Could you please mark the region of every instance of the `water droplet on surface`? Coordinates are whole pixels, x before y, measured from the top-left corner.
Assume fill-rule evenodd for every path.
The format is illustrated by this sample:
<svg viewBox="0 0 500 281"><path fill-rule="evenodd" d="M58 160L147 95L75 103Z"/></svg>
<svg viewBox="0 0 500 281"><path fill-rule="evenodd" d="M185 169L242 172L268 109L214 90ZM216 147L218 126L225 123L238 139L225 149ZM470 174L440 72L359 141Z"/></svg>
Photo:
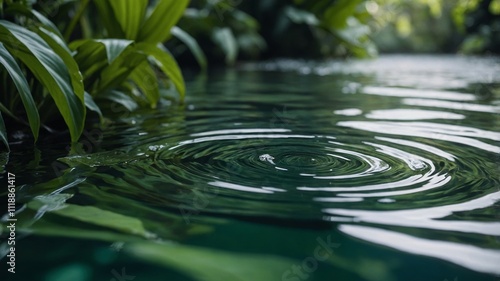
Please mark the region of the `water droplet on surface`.
<svg viewBox="0 0 500 281"><path fill-rule="evenodd" d="M270 156L272 155L266 154L262 154L264 155L260 155L259 158L260 161L266 161L274 165L275 165L274 161L273 163L274 157Z"/></svg>

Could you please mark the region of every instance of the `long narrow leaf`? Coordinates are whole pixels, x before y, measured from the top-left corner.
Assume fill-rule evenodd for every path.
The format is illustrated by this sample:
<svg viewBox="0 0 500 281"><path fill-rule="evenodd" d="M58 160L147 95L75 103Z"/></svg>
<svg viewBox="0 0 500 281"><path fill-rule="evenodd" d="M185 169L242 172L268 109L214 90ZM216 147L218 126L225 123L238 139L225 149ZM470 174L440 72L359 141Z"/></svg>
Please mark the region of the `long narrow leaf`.
<svg viewBox="0 0 500 281"><path fill-rule="evenodd" d="M164 0L158 2L151 15L144 23L138 35L138 41L142 41L156 44L165 41L171 36L170 30L178 21L182 15L190 0Z"/></svg>
<svg viewBox="0 0 500 281"><path fill-rule="evenodd" d="M83 98L84 94L84 89L83 78L77 63L71 54L70 50L61 38L57 36L53 33L41 27L39 34L52 49L63 61L67 68L69 72L74 93L81 99Z"/></svg>
<svg viewBox="0 0 500 281"><path fill-rule="evenodd" d="M59 36L60 38L64 38L63 37L56 25L43 15L37 11L35 10L31 10L31 13L46 27L55 34Z"/></svg>
<svg viewBox="0 0 500 281"><path fill-rule="evenodd" d="M148 61L145 61L139 65L131 74L129 78L135 83L149 102L152 108L155 108L160 97L158 81L156 75L154 71L151 67Z"/></svg>
<svg viewBox="0 0 500 281"><path fill-rule="evenodd" d="M50 93L69 129L72 141L76 142L82 133L85 119L85 111L83 92L81 96L74 93L68 69L62 60L39 35L15 24L0 19L0 37L6 38L4 44L11 54L19 59L25 64L48 91Z"/></svg>
<svg viewBox="0 0 500 281"><path fill-rule="evenodd" d="M97 89L98 95L106 94L110 90L126 81L126 80L130 75L142 62L147 60L147 55L139 53L134 50L130 50L123 53L113 61L113 63L107 67L102 71L100 82Z"/></svg>
<svg viewBox="0 0 500 281"><path fill-rule="evenodd" d="M94 73L97 73L106 66L108 65L106 50L105 46L99 43L92 40L85 40L84 44L70 44L70 48L77 51L76 55L74 57L78 64L83 75L85 82L89 81ZM79 41L74 43L80 43Z"/></svg>
<svg viewBox="0 0 500 281"><path fill-rule="evenodd" d="M6 13L15 14L19 15L20 14L36 19L39 22L45 27L49 29L60 37L62 38L62 36L59 30L56 26L56 25L43 15L37 11L33 9L28 8L25 4L19 3L13 3L7 6L9 7L6 9Z"/></svg>
<svg viewBox="0 0 500 281"><path fill-rule="evenodd" d="M131 40L117 39L102 39L98 40L94 40L104 45L106 49L106 52L108 60L108 64L111 64L127 47L133 43L133 41Z"/></svg>
<svg viewBox="0 0 500 281"><path fill-rule="evenodd" d="M103 39L97 40L90 39L86 40L82 40L76 41L70 44L70 48L77 51L75 58L79 65L87 84L88 80L97 79L97 77L92 77L93 74L102 72L104 68L113 63L115 59L119 57L134 41L121 39Z"/></svg>
<svg viewBox="0 0 500 281"><path fill-rule="evenodd" d="M5 145L9 150L10 152L10 148L8 142L6 128L1 112L0 113L0 139Z"/></svg>
<svg viewBox="0 0 500 281"><path fill-rule="evenodd" d="M95 0L92 2L96 5L99 15L99 19L101 19L103 24L105 28L108 33L108 37L113 38L124 38L125 34L122 29L118 21L115 20L116 18L112 7L109 1L101 0Z"/></svg>
<svg viewBox="0 0 500 281"><path fill-rule="evenodd" d="M136 110L139 106L136 101L135 101L129 96L122 92L114 90L110 90L107 95L103 96L103 98L117 103L120 104L126 108L127 110L132 111Z"/></svg>
<svg viewBox="0 0 500 281"><path fill-rule="evenodd" d="M170 53L165 49L159 49L163 46L158 44L158 47L154 45L146 43L138 43L136 46L137 49L143 52L153 59L154 63L166 74L173 83L179 93L181 100L183 100L185 95L185 83L183 78L182 73L177 63Z"/></svg>
<svg viewBox="0 0 500 281"><path fill-rule="evenodd" d="M89 93L85 92L84 94L85 102L85 106L92 111L96 112L99 116L101 124L103 121L103 115L100 109L95 102L92 97Z"/></svg>
<svg viewBox="0 0 500 281"><path fill-rule="evenodd" d="M128 39L135 40L139 31L140 26L143 22L146 10L148 4L148 0L107 0L109 1L115 15L116 20L118 21L122 29L125 34L125 38Z"/></svg>
<svg viewBox="0 0 500 281"><path fill-rule="evenodd" d="M233 33L229 27L225 27L223 28L216 28L213 32L213 41L224 51L226 56L225 59L227 64L233 64L236 60L238 53L238 46L235 38Z"/></svg>
<svg viewBox="0 0 500 281"><path fill-rule="evenodd" d="M15 60L0 41L0 64L4 66L7 71L12 79L18 91L26 111L28 119L35 141L38 139L40 124L40 119L38 111L30 90L29 85L24 76L22 71Z"/></svg>
<svg viewBox="0 0 500 281"><path fill-rule="evenodd" d="M174 26L171 30L172 35L174 36L186 45L190 50L196 59L199 65L202 70L206 70L207 66L207 60L205 55L203 51L197 42L196 39L191 36L191 35L180 28L176 26Z"/></svg>

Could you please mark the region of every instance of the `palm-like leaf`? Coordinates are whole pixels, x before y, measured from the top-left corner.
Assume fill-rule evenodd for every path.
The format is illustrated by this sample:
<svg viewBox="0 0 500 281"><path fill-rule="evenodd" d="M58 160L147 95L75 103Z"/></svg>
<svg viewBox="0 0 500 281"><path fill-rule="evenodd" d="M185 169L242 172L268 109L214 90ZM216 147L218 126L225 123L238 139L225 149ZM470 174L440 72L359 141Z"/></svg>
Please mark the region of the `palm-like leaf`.
<svg viewBox="0 0 500 281"><path fill-rule="evenodd" d="M18 91L24 106L27 113L29 123L35 140L38 138L39 131L40 125L40 119L38 111L34 100L31 94L28 83L23 75L23 73L14 58L7 50L0 41L0 64L4 66L14 83Z"/></svg>
<svg viewBox="0 0 500 281"><path fill-rule="evenodd" d="M187 46L196 59L198 63L202 70L206 70L207 66L207 60L205 55L195 38L193 37L188 33L180 28L176 26L174 26L171 30L172 35L174 36Z"/></svg>
<svg viewBox="0 0 500 281"><path fill-rule="evenodd" d="M146 60L135 68L135 69L131 74L129 78L133 81L147 99L152 108L155 108L160 98L159 86L157 79L156 74L152 68L147 60Z"/></svg>
<svg viewBox="0 0 500 281"><path fill-rule="evenodd" d="M33 74L35 81L43 86L43 92L35 90L36 94L49 93L69 129L72 141L77 141L83 130L87 108L98 113L102 121L102 113L94 100L105 98L110 100L121 101L127 109L134 110L139 104L146 103L155 108L160 98L160 92L156 68L160 69L174 84L182 99L185 93L184 81L179 67L168 51L159 44L171 36L171 30L182 15L190 0L165 0L157 1L148 9L149 0L95 0L94 4L100 14L104 26L110 39L79 40L68 46L56 25L40 13L31 8L32 2L7 2L5 11L16 18L19 14L23 16L21 21L26 27L4 20L0 20L0 61L15 84L23 103L33 135L37 140L40 126L40 117L28 83L24 76L27 71ZM206 59L194 40L181 30L177 34L193 51L203 68L206 64ZM81 5L76 17L67 29L65 34L68 39L87 5ZM5 127L1 118L0 140L8 146ZM0 104L2 111L17 120L13 110ZM144 98L130 94L137 90L141 92ZM4 1L0 0L0 9L4 9ZM34 95L39 98L45 95Z"/></svg>
<svg viewBox="0 0 500 281"><path fill-rule="evenodd" d="M109 0L110 5L113 11L114 15L120 26L124 34L126 39L136 40L137 36L140 28L143 22L146 10L148 4L148 0Z"/></svg>
<svg viewBox="0 0 500 281"><path fill-rule="evenodd" d="M136 46L137 50L141 51L148 55L152 60L169 78L175 86L180 96L182 100L185 95L185 85L181 70L177 63L168 50L161 45L156 46L151 44L145 43L138 43Z"/></svg>
<svg viewBox="0 0 500 281"><path fill-rule="evenodd" d="M12 55L23 62L31 71L40 83L45 87L52 97L54 101L69 129L72 141L77 141L83 130L86 111L84 104L84 93L77 88L73 88L72 79L64 60L37 34L11 22L0 20L0 38Z"/></svg>
<svg viewBox="0 0 500 281"><path fill-rule="evenodd" d="M163 0L158 2L151 15L144 22L138 35L137 41L142 42L147 42L155 44L165 41L171 36L170 30L178 21L182 15L190 0Z"/></svg>

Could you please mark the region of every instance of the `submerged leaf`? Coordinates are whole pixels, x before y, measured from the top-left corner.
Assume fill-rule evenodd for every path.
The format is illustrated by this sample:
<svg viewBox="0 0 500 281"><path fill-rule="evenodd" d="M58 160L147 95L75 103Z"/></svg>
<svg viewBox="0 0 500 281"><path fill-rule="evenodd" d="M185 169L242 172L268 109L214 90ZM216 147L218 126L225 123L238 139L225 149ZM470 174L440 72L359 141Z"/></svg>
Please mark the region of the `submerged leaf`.
<svg viewBox="0 0 500 281"><path fill-rule="evenodd" d="M205 248L183 245L151 243L140 242L126 245L125 249L132 254L155 263L172 267L190 276L196 280L203 281L237 280L240 281L268 281L281 280L283 272L289 269L294 261L278 257L265 255L243 254L216 250Z"/></svg>
<svg viewBox="0 0 500 281"><path fill-rule="evenodd" d="M90 206L83 206L68 204L62 209L51 212L61 216L62 216L97 225L102 227L109 228L122 232L141 236L145 238L151 238L153 235L145 230L142 223L138 218L131 217Z"/></svg>

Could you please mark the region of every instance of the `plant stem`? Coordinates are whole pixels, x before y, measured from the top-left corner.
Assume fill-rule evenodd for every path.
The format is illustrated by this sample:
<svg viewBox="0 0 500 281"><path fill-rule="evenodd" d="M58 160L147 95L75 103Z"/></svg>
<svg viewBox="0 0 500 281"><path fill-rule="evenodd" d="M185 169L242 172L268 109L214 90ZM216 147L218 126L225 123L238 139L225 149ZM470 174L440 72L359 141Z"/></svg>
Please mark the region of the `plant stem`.
<svg viewBox="0 0 500 281"><path fill-rule="evenodd" d="M76 15L73 17L69 25L66 29L64 35L64 39L67 41L65 42L69 42L70 37L73 32L76 25L80 20L90 1L91 0L83 0L77 11Z"/></svg>

